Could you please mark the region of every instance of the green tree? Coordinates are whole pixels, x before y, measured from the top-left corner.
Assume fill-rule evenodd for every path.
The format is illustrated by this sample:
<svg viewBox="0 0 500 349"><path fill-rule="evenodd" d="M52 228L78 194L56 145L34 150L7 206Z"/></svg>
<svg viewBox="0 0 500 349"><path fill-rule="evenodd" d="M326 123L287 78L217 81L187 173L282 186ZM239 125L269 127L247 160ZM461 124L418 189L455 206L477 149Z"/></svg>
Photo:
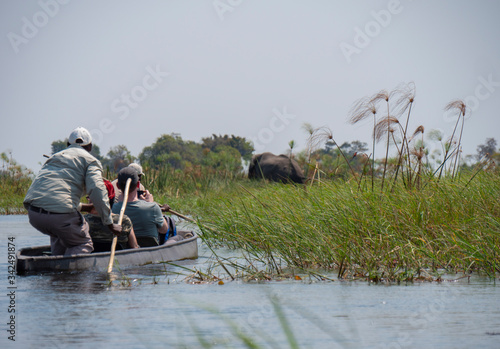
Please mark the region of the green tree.
<svg viewBox="0 0 500 349"><path fill-rule="evenodd" d="M216 170L221 170L231 172L240 172L242 169L241 155L239 151L235 148L231 147L227 145L218 145L214 151L210 151L206 153L203 160L203 164L212 168Z"/></svg>
<svg viewBox="0 0 500 349"><path fill-rule="evenodd" d="M68 139L64 140L60 140L54 141L51 143L51 155L52 155L67 148L67 143Z"/></svg>
<svg viewBox="0 0 500 349"><path fill-rule="evenodd" d="M237 150L242 158L247 161L251 159L254 148L251 142L242 137L232 135L230 136L226 134L224 136L212 134L212 137L202 138L202 147L207 148L211 151L216 151L217 146L228 146Z"/></svg>
<svg viewBox="0 0 500 349"><path fill-rule="evenodd" d="M336 176L345 177L350 170L349 166L353 168L354 171L360 173L367 170L367 166L366 161L367 157L365 153L368 149L367 143L359 141L345 142L337 148L337 144L333 140L328 140L325 144L324 148L318 150L311 155L311 158L320 162L320 170L331 176ZM346 157L349 164L347 164L340 151L342 151Z"/></svg>
<svg viewBox="0 0 500 349"><path fill-rule="evenodd" d="M90 153L96 158L101 161L103 160L103 158L100 153L100 149L98 145L97 144L93 144L92 147L92 149Z"/></svg>
<svg viewBox="0 0 500 349"><path fill-rule="evenodd" d="M166 165L178 169L182 169L185 162L193 164L198 164L201 162L202 150L201 145L191 141L184 142L180 136L180 135L172 133L173 134L160 136L151 146L145 147L139 155L140 164L158 168Z"/></svg>
<svg viewBox="0 0 500 349"><path fill-rule="evenodd" d="M65 138L67 139L53 141L51 144L51 155L52 155L67 148L68 138ZM102 161L103 159L100 153L100 149L98 145L96 144L92 144L92 149L90 153L99 160Z"/></svg>
<svg viewBox="0 0 500 349"><path fill-rule="evenodd" d="M120 171L123 168L127 166L135 160L135 158L130 152L125 145L116 145L118 146L111 147L106 156L102 161L103 167L107 167L116 173Z"/></svg>
<svg viewBox="0 0 500 349"><path fill-rule="evenodd" d="M496 152L497 141L493 138L487 138L485 144L479 145L477 148L477 152L476 159L479 161L484 157L488 159L491 159Z"/></svg>
<svg viewBox="0 0 500 349"><path fill-rule="evenodd" d="M368 147L367 143L356 140L357 141L349 142L344 142L340 147L344 153L348 158L352 157L359 152L359 153L363 153L367 151Z"/></svg>

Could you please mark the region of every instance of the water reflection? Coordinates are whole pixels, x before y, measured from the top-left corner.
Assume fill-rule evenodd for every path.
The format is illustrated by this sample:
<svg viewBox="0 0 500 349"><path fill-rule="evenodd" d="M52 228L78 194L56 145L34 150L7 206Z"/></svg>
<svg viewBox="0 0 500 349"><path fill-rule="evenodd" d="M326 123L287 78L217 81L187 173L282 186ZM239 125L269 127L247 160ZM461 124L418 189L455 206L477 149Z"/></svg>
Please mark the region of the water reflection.
<svg viewBox="0 0 500 349"><path fill-rule="evenodd" d="M47 283L44 285L42 284L39 286L54 294L70 294L74 293L79 294L96 294L105 291L109 283L112 278L116 278L119 276L112 274L111 279L105 273L85 272L78 273L64 273L50 274L45 278L40 278L42 282Z"/></svg>

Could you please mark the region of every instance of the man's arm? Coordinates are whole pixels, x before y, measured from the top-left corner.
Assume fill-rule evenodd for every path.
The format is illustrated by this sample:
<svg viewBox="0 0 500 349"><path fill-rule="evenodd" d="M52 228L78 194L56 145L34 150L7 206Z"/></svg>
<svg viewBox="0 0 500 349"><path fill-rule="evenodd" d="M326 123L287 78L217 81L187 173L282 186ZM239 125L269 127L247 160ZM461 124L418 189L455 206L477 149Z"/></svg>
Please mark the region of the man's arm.
<svg viewBox="0 0 500 349"><path fill-rule="evenodd" d="M167 233L168 229L168 224L163 216L163 224L158 230L159 234L162 234L163 235Z"/></svg>
<svg viewBox="0 0 500 349"><path fill-rule="evenodd" d="M112 223L112 224L107 225L111 232L115 235L119 236L121 234L122 230L122 226L117 224Z"/></svg>
<svg viewBox="0 0 500 349"><path fill-rule="evenodd" d="M157 227L158 233L163 235L167 233L168 229L168 224L162 214L160 207L156 204L151 208L154 210L155 223Z"/></svg>
<svg viewBox="0 0 500 349"><path fill-rule="evenodd" d="M85 181L85 185L89 196L96 210L98 215L101 217L103 224L108 226L113 225L110 208L107 190L104 183L102 173L102 168L99 162L97 160L91 163L90 163L87 169ZM110 228L112 231L118 228Z"/></svg>

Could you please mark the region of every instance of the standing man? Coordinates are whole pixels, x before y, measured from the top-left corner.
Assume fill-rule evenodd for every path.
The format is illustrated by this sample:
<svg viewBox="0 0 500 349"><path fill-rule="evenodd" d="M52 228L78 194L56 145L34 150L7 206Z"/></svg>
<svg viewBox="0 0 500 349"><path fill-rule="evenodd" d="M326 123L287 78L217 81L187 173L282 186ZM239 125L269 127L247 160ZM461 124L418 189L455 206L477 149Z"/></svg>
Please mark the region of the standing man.
<svg viewBox="0 0 500 349"><path fill-rule="evenodd" d="M100 161L90 154L92 147L92 140L89 131L81 126L71 132L68 141L68 148L53 155L44 164L30 187L24 200L24 205L28 212L30 224L42 233L50 236L52 255L67 255L93 252L93 246L89 231L89 225L79 211L80 199L85 192L91 199L96 210L103 222L114 234L119 235L121 231L121 226L113 223L111 216L107 190L103 181L103 170Z"/></svg>

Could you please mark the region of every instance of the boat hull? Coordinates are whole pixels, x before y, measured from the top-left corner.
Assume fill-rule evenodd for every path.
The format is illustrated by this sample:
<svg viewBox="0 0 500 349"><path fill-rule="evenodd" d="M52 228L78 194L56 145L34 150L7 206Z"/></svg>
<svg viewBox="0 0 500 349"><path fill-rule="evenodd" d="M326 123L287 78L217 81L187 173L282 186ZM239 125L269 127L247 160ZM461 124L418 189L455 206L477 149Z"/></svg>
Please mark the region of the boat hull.
<svg viewBox="0 0 500 349"><path fill-rule="evenodd" d="M22 274L38 272L76 271L80 270L107 271L110 256L110 252L103 252L65 256L57 256L45 255L43 254L50 251L50 246L39 246L20 249L17 253L16 270L17 274ZM145 247L137 249L128 249L116 251L114 265L117 268L124 268L162 262L168 262L189 259L194 259L198 258L198 249L197 240L198 236L193 232L193 236L177 242L151 247ZM184 234L188 232L185 231L178 231L179 234Z"/></svg>

